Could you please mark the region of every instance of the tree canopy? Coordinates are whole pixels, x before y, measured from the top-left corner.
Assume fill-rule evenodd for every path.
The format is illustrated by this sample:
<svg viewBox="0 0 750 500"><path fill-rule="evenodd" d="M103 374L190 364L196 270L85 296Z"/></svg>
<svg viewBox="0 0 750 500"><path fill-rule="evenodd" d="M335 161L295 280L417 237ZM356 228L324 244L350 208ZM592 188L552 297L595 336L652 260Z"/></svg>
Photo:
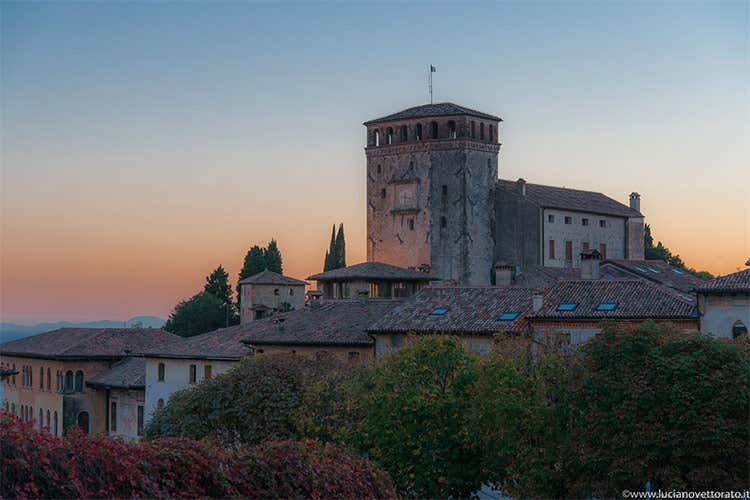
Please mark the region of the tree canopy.
<svg viewBox="0 0 750 500"><path fill-rule="evenodd" d="M165 330L184 337L189 337L205 333L227 326L231 318L228 319L227 306L222 300L210 293L203 291L190 298L179 302L164 325Z"/></svg>
<svg viewBox="0 0 750 500"><path fill-rule="evenodd" d="M326 252L324 263L324 271L326 271L346 267L346 257L345 240L343 224L341 222L337 234L335 224L333 224L329 248Z"/></svg>

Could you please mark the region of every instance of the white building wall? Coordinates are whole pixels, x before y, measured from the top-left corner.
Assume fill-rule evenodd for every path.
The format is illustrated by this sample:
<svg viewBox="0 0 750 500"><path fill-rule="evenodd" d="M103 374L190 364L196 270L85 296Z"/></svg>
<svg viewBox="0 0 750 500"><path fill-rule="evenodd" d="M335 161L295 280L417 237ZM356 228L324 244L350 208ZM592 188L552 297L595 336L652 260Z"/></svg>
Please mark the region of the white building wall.
<svg viewBox="0 0 750 500"><path fill-rule="evenodd" d="M722 338L733 338L732 330L735 322L740 321L750 330L750 295L701 295L699 298L699 307L702 314L700 322L700 329L702 333L709 334L715 337Z"/></svg>
<svg viewBox="0 0 750 500"><path fill-rule="evenodd" d="M626 232L625 225L626 219L590 213L577 212L553 209L543 209L543 236L542 241L543 265L549 267L580 267L580 254L583 250L583 243L587 242L590 249L599 250L601 244L606 244L606 259L625 259ZM565 258L565 241L572 241L572 260L569 264ZM554 240L555 250L555 259L551 258L549 250L550 240ZM566 216L571 218L571 224L564 223ZM588 225L583 226L583 219L588 219ZM604 221L605 227L600 227L600 221ZM550 222L550 216L554 216L554 221Z"/></svg>
<svg viewBox="0 0 750 500"><path fill-rule="evenodd" d="M158 400L163 399L165 406L172 394L178 391L191 388L204 379L206 366L211 365L212 377L230 370L238 361L156 358L146 358L145 401L145 422L149 422L157 407ZM158 381L158 366L161 362L165 365L165 374L164 381ZM190 368L192 364L196 365L196 384L190 384Z"/></svg>
<svg viewBox="0 0 750 500"><path fill-rule="evenodd" d="M109 419L110 417L109 432L109 436L118 436L128 440L136 440L140 439L138 432L138 407L144 407L144 426L145 424L145 404L144 391L111 389L109 399ZM116 403L116 430L112 431L111 424L112 417L111 412L111 403Z"/></svg>

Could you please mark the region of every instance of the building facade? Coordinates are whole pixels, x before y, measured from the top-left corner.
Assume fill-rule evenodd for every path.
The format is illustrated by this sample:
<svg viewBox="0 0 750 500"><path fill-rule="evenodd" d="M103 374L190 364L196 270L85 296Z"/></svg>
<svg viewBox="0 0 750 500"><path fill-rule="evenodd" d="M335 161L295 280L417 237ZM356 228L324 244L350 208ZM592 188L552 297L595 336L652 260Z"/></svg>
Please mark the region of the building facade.
<svg viewBox="0 0 750 500"><path fill-rule="evenodd" d="M305 290L306 282L282 275L268 270L266 270L253 276L244 279L239 282L240 290L240 318L243 325L251 321L270 316L280 311L287 311L304 307L305 301Z"/></svg>
<svg viewBox="0 0 750 500"><path fill-rule="evenodd" d="M700 314L700 328L701 332L720 338L734 338L747 334L750 327L750 268L739 272L719 277L713 280L702 284L694 289L698 297L698 306ZM747 264L750 265L750 259Z"/></svg>

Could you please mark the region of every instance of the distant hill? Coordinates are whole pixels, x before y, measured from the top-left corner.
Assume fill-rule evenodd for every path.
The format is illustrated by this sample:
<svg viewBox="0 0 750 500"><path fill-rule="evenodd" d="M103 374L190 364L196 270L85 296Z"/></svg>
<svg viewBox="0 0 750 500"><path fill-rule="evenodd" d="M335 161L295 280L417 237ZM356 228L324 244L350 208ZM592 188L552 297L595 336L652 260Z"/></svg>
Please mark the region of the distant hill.
<svg viewBox="0 0 750 500"><path fill-rule="evenodd" d="M165 320L161 318L153 316L137 316L125 321L120 321L104 320L78 323L65 321L41 323L32 326L26 325L20 325L12 323L0 323L0 343L12 341L17 339L60 328L67 327L90 328L120 328L129 327L160 328L165 324Z"/></svg>

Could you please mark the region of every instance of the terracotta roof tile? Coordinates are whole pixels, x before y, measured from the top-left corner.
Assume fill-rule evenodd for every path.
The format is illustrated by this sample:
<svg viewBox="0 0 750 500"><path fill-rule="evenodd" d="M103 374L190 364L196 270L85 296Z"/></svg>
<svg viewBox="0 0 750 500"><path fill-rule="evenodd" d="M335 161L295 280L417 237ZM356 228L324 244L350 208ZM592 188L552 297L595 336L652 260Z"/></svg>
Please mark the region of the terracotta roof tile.
<svg viewBox="0 0 750 500"><path fill-rule="evenodd" d="M471 334L490 334L503 331L522 332L525 328L525 317L532 309L532 295L535 289L514 286L506 287L458 287L432 287L424 288L375 322L368 330L372 333L406 333L411 332L423 334L440 333ZM517 317L511 320L500 320L502 313L519 313ZM444 314L433 314L440 309L448 309Z"/></svg>
<svg viewBox="0 0 750 500"><path fill-rule="evenodd" d="M631 278L635 277L642 278L664 285L683 293L689 293L696 287L705 283L703 280L685 271L679 269L661 260L629 260L611 259L603 261L600 266L601 275L605 278Z"/></svg>
<svg viewBox="0 0 750 500"><path fill-rule="evenodd" d="M364 262L358 264L321 273L310 276L306 279L320 281L336 281L360 279L369 280L379 279L386 280L421 281L433 281L439 279L431 275L411 269L403 268L379 262Z"/></svg>
<svg viewBox="0 0 750 500"><path fill-rule="evenodd" d="M713 280L706 282L695 288L695 291L699 293L720 293L724 292L735 293L739 292L746 293L750 293L750 268L745 270L719 277Z"/></svg>
<svg viewBox="0 0 750 500"><path fill-rule="evenodd" d="M141 357L130 356L116 363L109 368L98 373L86 382L86 386L108 388L131 389L143 389L145 386L145 360Z"/></svg>
<svg viewBox="0 0 750 500"><path fill-rule="evenodd" d="M425 118L442 116L467 115L494 121L503 121L499 117L447 102L445 103L439 103L423 105L414 107L395 113L365 122L364 125L366 125L383 122L396 121L408 119Z"/></svg>
<svg viewBox="0 0 750 500"><path fill-rule="evenodd" d="M268 270L264 270L264 271L239 281L239 284L250 284L273 285L297 285L304 286L309 284L304 281L282 275L278 273Z"/></svg>

